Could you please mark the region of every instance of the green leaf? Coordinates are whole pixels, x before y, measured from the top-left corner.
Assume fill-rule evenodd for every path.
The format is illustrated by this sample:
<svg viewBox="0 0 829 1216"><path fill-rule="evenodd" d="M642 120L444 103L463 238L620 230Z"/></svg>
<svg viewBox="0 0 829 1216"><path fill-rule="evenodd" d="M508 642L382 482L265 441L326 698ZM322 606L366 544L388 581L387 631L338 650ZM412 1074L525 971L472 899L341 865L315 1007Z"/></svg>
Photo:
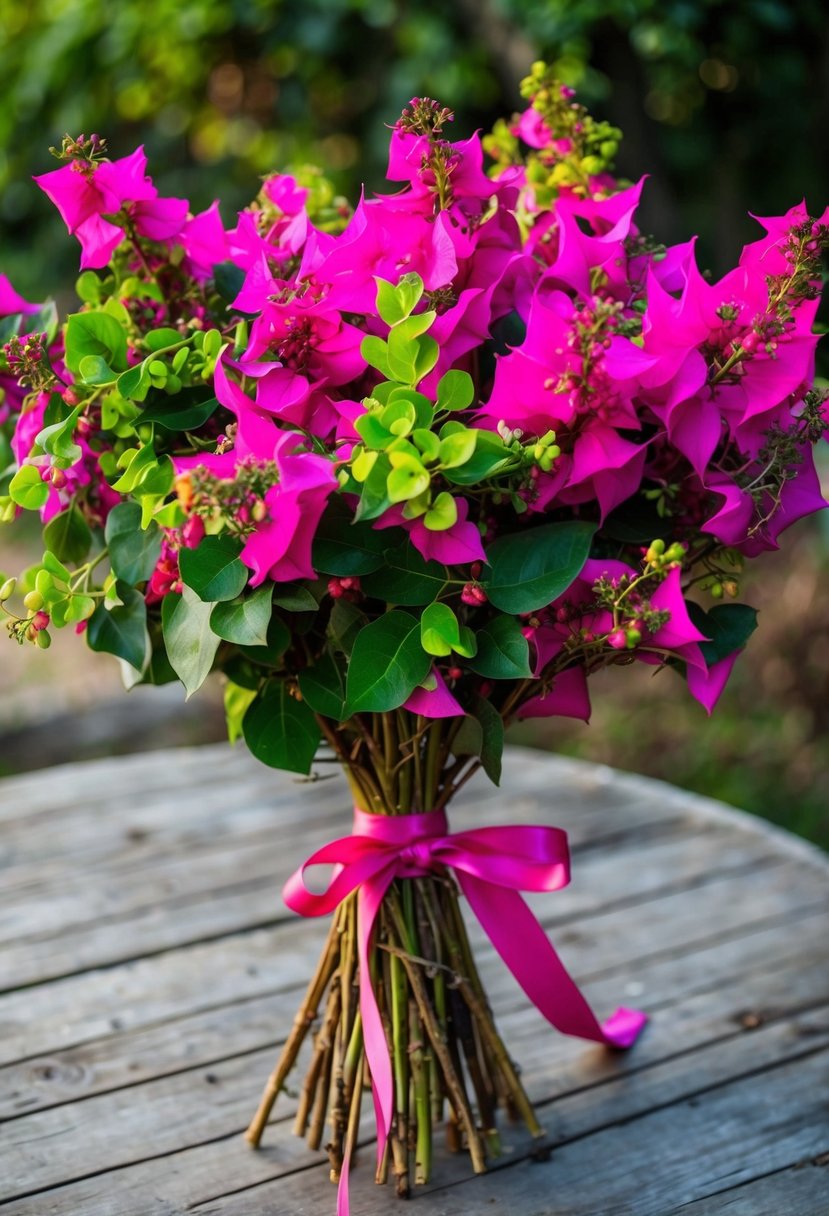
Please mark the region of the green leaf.
<svg viewBox="0 0 829 1216"><path fill-rule="evenodd" d="M125 398L137 401L144 401L151 383L148 367L148 361L145 360L120 374L117 380L117 391Z"/></svg>
<svg viewBox="0 0 829 1216"><path fill-rule="evenodd" d="M470 460L475 450L479 432L474 429L465 429L447 436L440 441L439 458L442 469L451 469L467 464Z"/></svg>
<svg viewBox="0 0 829 1216"><path fill-rule="evenodd" d="M448 577L446 568L435 561L426 561L408 540L401 545L385 552L384 566L361 580L361 586L364 593L392 604L407 606L421 606L430 603L439 596L445 585Z"/></svg>
<svg viewBox="0 0 829 1216"><path fill-rule="evenodd" d="M396 287L384 279L376 277L377 289L376 301L378 314L384 322L390 326L394 326L408 317L421 298L424 286L420 276L413 271L402 277Z"/></svg>
<svg viewBox="0 0 829 1216"><path fill-rule="evenodd" d="M160 555L162 539L159 527L153 523L144 531L141 527L142 510L137 503L128 502L116 505L107 518L105 534L112 568L117 577L132 586L150 579Z"/></svg>
<svg viewBox="0 0 829 1216"><path fill-rule="evenodd" d="M91 596L80 595L74 595L69 599L65 614L65 619L66 623L78 623L82 621L87 620L92 616L96 609L96 601Z"/></svg>
<svg viewBox="0 0 829 1216"><path fill-rule="evenodd" d="M147 332L144 336L144 343L151 352L158 352L180 344L183 340L182 334L170 327L164 327Z"/></svg>
<svg viewBox="0 0 829 1216"><path fill-rule="evenodd" d="M497 434L481 430L476 430L476 443L474 452L463 465L446 469L443 474L450 483L461 485L470 485L479 483L496 474L508 465L513 458L512 454L506 447L502 439Z"/></svg>
<svg viewBox="0 0 829 1216"><path fill-rule="evenodd" d="M400 707L426 677L431 667L431 660L420 644L420 622L409 613L392 610L367 625L357 634L348 668L345 718L361 712L384 712Z"/></svg>
<svg viewBox="0 0 829 1216"><path fill-rule="evenodd" d="M35 440L36 445L44 451L66 462L66 467L77 462L82 457L82 451L79 445L74 442L74 433L78 418L82 407L78 406L62 417L41 429Z"/></svg>
<svg viewBox="0 0 829 1216"><path fill-rule="evenodd" d="M67 318L65 341L66 345L65 360L67 366L73 373L79 373L81 360L86 356L100 356L115 371L126 370L127 341L125 331L116 319L107 313L98 311L73 314Z"/></svg>
<svg viewBox="0 0 829 1216"><path fill-rule="evenodd" d="M459 624L452 609L446 604L435 602L426 607L421 617L421 643L425 651L431 655L442 657L449 655L452 651L454 643L459 642Z"/></svg>
<svg viewBox="0 0 829 1216"><path fill-rule="evenodd" d="M470 664L472 670L485 677L495 679L529 679L532 675L529 663L529 645L521 630L520 624L513 616L499 615L477 632L477 653Z"/></svg>
<svg viewBox="0 0 829 1216"><path fill-rule="evenodd" d="M279 668L283 666L282 658L291 641L291 634L284 622L275 614L271 616L267 629L265 645L253 645L241 644L240 649L242 654L261 666L269 668Z"/></svg>
<svg viewBox="0 0 829 1216"><path fill-rule="evenodd" d="M305 774L309 773L321 738L321 731L311 708L305 703L292 698L284 681L270 683L264 693L257 697L245 714L243 726L245 740L252 754L258 759L271 767Z"/></svg>
<svg viewBox="0 0 829 1216"><path fill-rule="evenodd" d="M168 594L162 602L162 629L164 642L169 662L186 689L188 699L204 682L211 669L220 640L211 628L210 619L214 605L203 601L186 585L181 595Z"/></svg>
<svg viewBox="0 0 829 1216"><path fill-rule="evenodd" d="M415 362L415 368L413 383L417 384L431 372L438 362L440 351L437 341L427 334L417 339L417 354Z"/></svg>
<svg viewBox="0 0 829 1216"><path fill-rule="evenodd" d="M133 588L123 585L118 588L121 603L109 610L101 603L88 622L86 634L88 644L92 650L112 654L123 660L139 672L143 670L149 656L150 642L146 621L146 608L144 597Z"/></svg>
<svg viewBox="0 0 829 1216"><path fill-rule="evenodd" d="M32 510L38 510L44 506L49 496L49 486L42 480L40 472L37 468L31 465L23 465L12 478L8 490L9 495L14 503L25 509Z"/></svg>
<svg viewBox="0 0 829 1216"><path fill-rule="evenodd" d="M226 303L232 304L242 288L245 277L244 270L232 262L227 261L216 264L213 269L213 280L217 292Z"/></svg>
<svg viewBox="0 0 829 1216"><path fill-rule="evenodd" d="M250 595L237 598L232 601L217 603L210 618L211 629L222 639L239 645L252 646L268 646L268 627L271 618L273 605L272 596L273 584L268 580Z"/></svg>
<svg viewBox="0 0 829 1216"><path fill-rule="evenodd" d="M304 700L317 713L338 722L342 721L345 703L346 685L344 667L326 650L321 658L311 667L301 672L298 679L300 691Z"/></svg>
<svg viewBox="0 0 829 1216"><path fill-rule="evenodd" d="M391 452L390 457L392 469L387 478L386 484L389 501L393 504L409 500L423 494L430 486L430 475L417 458L402 452Z"/></svg>
<svg viewBox="0 0 829 1216"><path fill-rule="evenodd" d="M487 555L490 573L482 585L491 603L503 612L514 614L531 612L546 606L569 587L581 571L589 554L591 541L596 529L594 524L581 521L571 521L544 525L518 533L501 537L490 546Z"/></svg>
<svg viewBox="0 0 829 1216"><path fill-rule="evenodd" d="M469 408L474 398L474 382L468 373L453 369L445 373L438 382L437 391L437 405L440 410L457 411Z"/></svg>
<svg viewBox="0 0 829 1216"><path fill-rule="evenodd" d="M500 785L504 740L504 726L500 714L485 698L474 696L470 709L452 743L452 752L457 756L472 755L480 758L482 768L495 786Z"/></svg>
<svg viewBox="0 0 829 1216"><path fill-rule="evenodd" d="M441 491L436 497L431 505L425 513L423 520L425 527L433 531L442 531L453 527L458 518L457 501L446 491Z"/></svg>
<svg viewBox="0 0 829 1216"><path fill-rule="evenodd" d="M362 356L369 365L377 369L387 379L395 379L391 372L388 356L388 346L381 338L371 335L362 340L360 350Z"/></svg>
<svg viewBox="0 0 829 1216"><path fill-rule="evenodd" d="M64 564L59 560L55 554L47 550L43 555L42 561L42 565L50 574L64 582L68 582L71 576L70 572Z"/></svg>
<svg viewBox="0 0 829 1216"><path fill-rule="evenodd" d="M333 518L324 518L314 540L312 551L312 566L318 572L343 577L364 575L378 569L383 563L383 552L388 543L388 538L368 525L351 523L348 516L337 516Z"/></svg>
<svg viewBox="0 0 829 1216"><path fill-rule="evenodd" d="M723 604L715 606L706 612L698 605L690 601L686 601L691 621L709 640L699 644L706 663L710 666L733 654L744 647L757 626L757 611L746 604Z"/></svg>
<svg viewBox="0 0 829 1216"><path fill-rule="evenodd" d="M116 375L104 358L98 355L86 355L80 360L79 369L79 377L82 382L89 385L106 385L112 383L116 380Z"/></svg>
<svg viewBox="0 0 829 1216"><path fill-rule="evenodd" d="M387 456L384 454L377 459L364 483L358 505L354 517L355 523L365 520L371 520L379 517L391 505L387 490L387 479L390 469L390 465Z"/></svg>
<svg viewBox="0 0 829 1216"><path fill-rule="evenodd" d="M273 585L273 601L274 605L292 613L299 613L316 612L319 606L318 601L306 585L298 583L282 583Z"/></svg>
<svg viewBox="0 0 829 1216"><path fill-rule="evenodd" d="M183 390L172 397L161 394L159 400L144 409L133 422L135 427L147 423L153 423L171 432L182 432L190 430L197 430L219 409L219 403L216 397L211 397L205 400L196 400L203 389Z"/></svg>
<svg viewBox="0 0 829 1216"><path fill-rule="evenodd" d="M257 694L256 689L243 687L229 680L225 686L223 700L229 741L233 746L243 735L243 721L248 708L255 699Z"/></svg>
<svg viewBox="0 0 829 1216"><path fill-rule="evenodd" d="M330 614L327 632L332 647L348 656L351 654L356 638L366 623L364 614L353 604L343 598L335 601Z"/></svg>
<svg viewBox="0 0 829 1216"><path fill-rule="evenodd" d="M77 507L73 504L52 518L45 527L43 533L44 546L54 554L60 562L81 563L86 556L92 543L92 534L86 521Z"/></svg>
<svg viewBox="0 0 829 1216"><path fill-rule="evenodd" d="M242 546L238 541L227 535L205 537L197 547L192 549L184 548L179 553L179 565L183 582L194 591L200 599L206 602L229 601L240 595L249 580L250 570L238 559Z"/></svg>

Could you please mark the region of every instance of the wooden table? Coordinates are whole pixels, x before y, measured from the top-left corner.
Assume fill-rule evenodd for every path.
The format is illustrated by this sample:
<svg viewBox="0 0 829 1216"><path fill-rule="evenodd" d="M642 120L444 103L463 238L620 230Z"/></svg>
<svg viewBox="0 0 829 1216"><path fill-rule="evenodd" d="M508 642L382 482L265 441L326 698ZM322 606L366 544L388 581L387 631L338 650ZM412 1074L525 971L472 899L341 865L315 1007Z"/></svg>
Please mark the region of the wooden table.
<svg viewBox="0 0 829 1216"><path fill-rule="evenodd" d="M241 751L213 746L67 767L0 782L0 1118L0 1213L4 1216L171 1216L333 1216L335 1195L321 1160L290 1134L291 1100L283 1097L259 1154L241 1139L326 928L288 915L279 901L281 883L299 860L347 826L347 796L339 779L304 784L262 768ZM528 1160L525 1136L506 1127L507 1153L489 1175L471 1179L467 1160L439 1154L434 1184L414 1202L413 1216L669 1216L820 1216L829 1212L829 955L827 860L807 845L707 800L604 768L515 749L508 755L502 794L483 781L464 794L453 820L456 827L507 820L557 822L571 834L575 878L569 890L532 901L551 937L602 1016L622 1002L647 1009L653 1020L631 1054L617 1054L558 1035L533 1011L478 932L482 966L499 1021L549 1133L552 1155L544 1162ZM352 1174L352 1216L396 1211L393 1193L374 1186L371 1148Z"/></svg>

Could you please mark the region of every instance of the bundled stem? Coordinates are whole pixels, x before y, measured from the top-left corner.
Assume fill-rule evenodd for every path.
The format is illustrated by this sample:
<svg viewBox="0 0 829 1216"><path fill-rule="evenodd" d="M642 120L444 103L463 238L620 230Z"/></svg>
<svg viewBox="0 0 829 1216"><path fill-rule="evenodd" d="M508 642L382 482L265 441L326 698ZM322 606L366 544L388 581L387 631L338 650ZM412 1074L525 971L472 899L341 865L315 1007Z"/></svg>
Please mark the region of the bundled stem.
<svg viewBox="0 0 829 1216"><path fill-rule="evenodd" d="M415 878L395 880L385 895L373 932L370 977L360 976L357 958L358 919L355 893L339 906L319 965L246 1137L257 1146L274 1103L320 1010L293 1128L318 1149L327 1113L332 1134L327 1146L332 1180L337 1180L356 1143L363 1089L370 1081L359 1003L359 985L370 982L377 1001L393 1071L394 1109L388 1144L375 1178L383 1184L392 1170L398 1196L408 1197L412 1187L428 1183L432 1171L434 1130L446 1119L446 1141L452 1149L467 1149L475 1172L482 1172L499 1151L496 1111L500 1105L511 1118L520 1117L534 1137L543 1135L519 1076L498 1033L473 958L454 880L442 870ZM379 814L406 814L443 805L474 767L474 760L450 757L451 742L443 725L397 711L361 723L350 732L325 723L326 737L344 765L359 808Z"/></svg>

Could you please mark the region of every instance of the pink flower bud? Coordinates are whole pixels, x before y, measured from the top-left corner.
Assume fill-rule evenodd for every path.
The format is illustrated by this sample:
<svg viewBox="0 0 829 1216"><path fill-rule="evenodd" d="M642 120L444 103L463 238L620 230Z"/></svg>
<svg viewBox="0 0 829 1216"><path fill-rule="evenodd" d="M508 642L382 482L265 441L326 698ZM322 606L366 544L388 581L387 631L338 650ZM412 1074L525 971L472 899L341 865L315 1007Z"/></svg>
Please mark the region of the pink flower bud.
<svg viewBox="0 0 829 1216"><path fill-rule="evenodd" d="M627 634L625 630L621 628L616 628L608 635L607 640L609 646L617 650L623 650L627 648Z"/></svg>
<svg viewBox="0 0 829 1216"><path fill-rule="evenodd" d="M42 610L35 613L30 622L30 627L36 632L41 630L47 628L50 622L50 615Z"/></svg>

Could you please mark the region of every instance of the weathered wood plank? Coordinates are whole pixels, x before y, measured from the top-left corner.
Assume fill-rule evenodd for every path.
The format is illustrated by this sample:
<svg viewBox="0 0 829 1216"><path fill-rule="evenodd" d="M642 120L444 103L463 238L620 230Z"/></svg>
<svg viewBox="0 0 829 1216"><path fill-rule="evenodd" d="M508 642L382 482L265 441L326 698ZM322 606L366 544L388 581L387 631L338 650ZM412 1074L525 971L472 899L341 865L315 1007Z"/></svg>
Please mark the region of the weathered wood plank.
<svg viewBox="0 0 829 1216"><path fill-rule="evenodd" d="M288 1132L293 1103L284 1100L265 1155L240 1154L233 1140L243 1129L250 1106L241 1102L240 1091L268 1064L262 1053L214 1066L208 1073L190 1073L18 1120L6 1125L7 1198L59 1185L65 1207L55 1206L57 1194L51 1194L49 1211L99 1216L107 1210L137 1216L143 1209L130 1206L136 1168L156 1196L179 1208L181 1184L187 1189L187 1206L249 1186L263 1171L273 1179L278 1207L267 1205L267 1192L257 1189L256 1212L299 1211L308 1183L305 1175L297 1182L294 1171L310 1169L316 1157ZM817 1011L672 1055L639 1071L636 1086L608 1052L592 1052L596 1067L586 1090L583 1064L563 1062L557 1052L546 1052L535 1035L537 1057L528 1071L528 1090L549 1123L557 1161L560 1153L601 1132L615 1138L634 1122L662 1118L673 1128L665 1145L663 1123L653 1123L656 1153L672 1152L687 1169L690 1164L674 1141L676 1114L718 1101L720 1092L747 1077L752 1081L760 1073L785 1114L792 1099L792 1086L777 1087L777 1073L795 1074L785 1063L811 1053L821 1066L797 1071L794 1089L798 1094L809 1076L817 1084L829 1066L829 1021L826 1007ZM528 1148L525 1134L506 1129L505 1142L517 1157ZM107 1171L105 1205L117 1197L118 1207L95 1207L101 1171ZM568 1091L557 1094L550 1110L544 1108L552 1085L561 1085L562 1072L569 1070ZM813 1125L799 1130L808 1133L806 1152L819 1152L820 1139ZM466 1166L449 1161L442 1172L465 1178ZM219 1203L206 1209L217 1213L243 1210ZM15 1216L42 1208L10 1205ZM792 1136L794 1120L788 1120L780 1135ZM184 1150L198 1150L199 1168L189 1156ZM673 1029L664 1038L676 1049ZM71 1177L80 1180L75 1188L64 1185ZM750 1126L757 1112L744 1112ZM602 1210L585 1206L582 1212Z"/></svg>
<svg viewBox="0 0 829 1216"><path fill-rule="evenodd" d="M252 846L233 844L208 856L174 856L162 865L114 876L99 885L91 885L89 874L78 875L47 902L42 893L16 901L16 910L7 917L0 945L0 974L10 988L43 981L95 966L107 966L125 959L244 929L247 925L273 923L287 915L278 895L293 863L285 846L273 837ZM740 831L700 831L699 835L684 834L640 841L630 836L606 853L590 850L578 862L578 881L570 888L563 917L584 916L615 904L624 906L697 881L776 861L765 842ZM331 839L331 826L314 824L303 831L303 850L311 851ZM549 912L555 901L546 896L532 900L536 910Z"/></svg>
<svg viewBox="0 0 829 1216"><path fill-rule="evenodd" d="M664 1216L826 1216L829 1211L829 1135L824 1142L827 1150L814 1157L808 1157L789 1168L716 1192L707 1197L671 1210Z"/></svg>
<svg viewBox="0 0 829 1216"><path fill-rule="evenodd" d="M243 754L219 748L85 766L0 784L4 882L0 901L0 986L13 962L34 985L0 998L0 1118L4 1117L0 1202L12 1216L144 1216L148 1213L319 1213L333 1209L333 1193L307 1150L281 1126L258 1156L245 1149L239 1137L273 1057L270 1039L288 1019L326 927L282 918L277 895L282 878L309 849L345 827L343 791L332 781L304 789L276 779ZM741 1198L793 1173L796 1162L822 1158L829 1131L812 1098L826 1065L829 1029L826 957L827 866L805 847L677 790L585 765L524 752L508 756L504 793L473 785L454 817L457 828L510 818L561 823L569 831L577 853L573 888L533 902L564 957L603 1013L622 999L657 1013L637 1051L620 1057L552 1034L485 946L482 970L505 1034L557 1146L551 1165L503 1169L482 1183L469 1181L465 1162L443 1161L438 1185L421 1201L424 1216L499 1210L549 1216L552 1190L558 1216L660 1216ZM368 1169L354 1188L353 1214L385 1211L391 1196L370 1186ZM124 814L108 807L111 791L140 786L143 802ZM514 1162L526 1149L525 1137L510 1132ZM290 1118L290 1102L280 1102L280 1120Z"/></svg>
<svg viewBox="0 0 829 1216"><path fill-rule="evenodd" d="M181 1071L207 1066L232 1056L274 1047L293 1017L302 987L294 987L191 1014L184 1013L146 1028L117 1032L66 1049L50 1052L0 1068L0 1121ZM591 983L590 994L597 1008L608 1010L620 999L642 1003L661 1028L670 1022L683 1032L693 998L722 989L722 1008L714 1007L711 1017L719 1019L710 1036L727 1034L748 1018L749 1023L780 1019L788 1009L797 1009L807 1001L829 1001L829 947L825 913L813 916L675 958L644 965L635 981L624 983L615 975ZM528 1010L510 1019L509 1043L517 1060L524 1063L523 1039L536 1035L543 1044L552 1032ZM805 989L798 975L808 957L811 988ZM730 977L727 988L712 967L713 961ZM639 1049L629 1060L637 1066L648 1057ZM507 979L502 990L496 986L500 1000L506 1000Z"/></svg>
<svg viewBox="0 0 829 1216"><path fill-rule="evenodd" d="M797 1061L784 1063L621 1124L599 1128L557 1148L548 1162L523 1163L453 1185L431 1188L422 1208L430 1216L480 1216L481 1212L519 1213L529 1216L603 1216L661 1216L680 1210L727 1178L733 1185L821 1152L826 1142L825 1102L817 1087L829 1081L829 1053L825 1049L812 1068L803 1068ZM202 1216L230 1216L244 1209L262 1216L321 1213L332 1202L330 1185L318 1168L190 1208ZM381 1209L377 1194L365 1172L355 1171L351 1194L352 1216L373 1216Z"/></svg>

